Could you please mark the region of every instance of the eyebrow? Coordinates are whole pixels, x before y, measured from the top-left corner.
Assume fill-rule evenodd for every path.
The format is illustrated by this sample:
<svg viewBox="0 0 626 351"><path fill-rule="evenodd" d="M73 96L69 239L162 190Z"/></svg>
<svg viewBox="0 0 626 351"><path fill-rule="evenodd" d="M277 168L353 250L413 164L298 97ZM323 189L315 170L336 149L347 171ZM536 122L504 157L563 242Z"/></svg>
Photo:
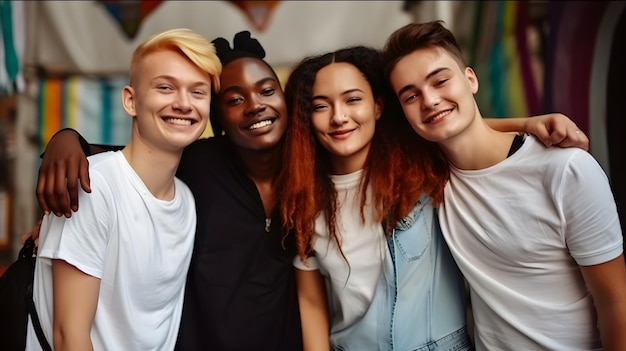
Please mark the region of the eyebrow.
<svg viewBox="0 0 626 351"><path fill-rule="evenodd" d="M235 91L240 91L245 89L241 86L237 85L232 85L227 88L220 91L220 94L224 94L228 92ZM267 82L271 82L278 83L278 82L275 78L271 77L266 77L253 84L256 86L260 86L267 83Z"/></svg>
<svg viewBox="0 0 626 351"><path fill-rule="evenodd" d="M341 93L341 96L344 96L355 92L359 92L363 93L363 90L356 88L354 89L350 89L345 91ZM319 99L328 99L328 96L320 95L316 95L311 98L312 100Z"/></svg>
<svg viewBox="0 0 626 351"><path fill-rule="evenodd" d="M168 81L172 81L178 83L179 79L175 76L167 75L161 75L153 78L150 82L153 83L159 79L163 79ZM210 83L202 81L197 81L190 84L193 86L205 86L210 87L211 85Z"/></svg>
<svg viewBox="0 0 626 351"><path fill-rule="evenodd" d="M448 71L451 69L446 67L443 67L435 69L428 74L425 76L424 81L428 80L434 76L442 72L443 71ZM407 91L416 88L416 86L412 84L410 84L403 87L398 91L397 95L400 96Z"/></svg>

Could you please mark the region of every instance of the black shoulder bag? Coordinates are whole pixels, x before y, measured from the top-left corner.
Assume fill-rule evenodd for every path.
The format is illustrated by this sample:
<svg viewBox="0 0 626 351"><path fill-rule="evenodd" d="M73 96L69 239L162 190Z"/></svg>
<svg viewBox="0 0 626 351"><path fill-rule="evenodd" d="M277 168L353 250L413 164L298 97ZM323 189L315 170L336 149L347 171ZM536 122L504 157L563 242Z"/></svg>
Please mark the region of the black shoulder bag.
<svg viewBox="0 0 626 351"><path fill-rule="evenodd" d="M17 351L22 351L25 349L28 320L29 313L31 318L36 334L41 346L44 351L53 351L48 343L43 332L35 307L33 299L33 283L36 257L34 255L35 246L33 238L29 238L21 249L17 260L9 266L9 267L0 278L0 342L4 350Z"/></svg>

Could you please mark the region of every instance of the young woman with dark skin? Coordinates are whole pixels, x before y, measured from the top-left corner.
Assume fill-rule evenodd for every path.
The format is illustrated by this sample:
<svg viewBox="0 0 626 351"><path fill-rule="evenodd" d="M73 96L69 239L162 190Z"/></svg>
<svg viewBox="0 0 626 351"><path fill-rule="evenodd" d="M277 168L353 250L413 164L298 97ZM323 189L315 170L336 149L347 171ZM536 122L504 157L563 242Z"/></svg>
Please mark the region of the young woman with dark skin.
<svg viewBox="0 0 626 351"><path fill-rule="evenodd" d="M295 252L294 245L284 240L275 208L277 175L281 166L282 142L287 123L285 102L278 79L257 48L241 49L238 44L255 40L238 34L235 40L235 50L231 54L221 43L214 41L223 65L220 94L212 100L211 121L216 137L196 141L184 150L177 176L188 184L196 199L198 215L195 246L189 272L179 342L180 350L297 350L301 348L301 333L292 262ZM89 192L88 166L74 131L62 131L49 142L41 164L37 189L38 200L43 211L68 216L78 209L77 195L80 187ZM553 143L569 146L572 142L585 149L589 141L565 138L567 129L577 129L573 122L561 114L552 114L539 117L502 120L489 120L503 130L525 130Z"/></svg>
<svg viewBox="0 0 626 351"><path fill-rule="evenodd" d="M215 40L216 50L223 64L221 79L222 87L211 108L211 121L217 137L197 141L184 151L178 171L179 177L189 185L196 199L199 220L196 232L196 241L189 272L178 344L179 350L298 350L302 348L297 300L293 273L288 264L294 253L292 244L283 240L280 222L274 209L276 184L275 179L281 163L282 149L281 141L288 121L280 82L271 67L263 60L264 52L259 43L246 33L236 34L234 42L235 50L231 50L225 40Z"/></svg>

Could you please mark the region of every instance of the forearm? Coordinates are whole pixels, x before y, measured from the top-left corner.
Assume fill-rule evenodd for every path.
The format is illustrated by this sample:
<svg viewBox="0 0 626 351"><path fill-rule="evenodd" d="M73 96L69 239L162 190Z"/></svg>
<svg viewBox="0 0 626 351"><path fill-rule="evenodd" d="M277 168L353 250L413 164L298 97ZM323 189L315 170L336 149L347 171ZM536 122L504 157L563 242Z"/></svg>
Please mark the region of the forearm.
<svg viewBox="0 0 626 351"><path fill-rule="evenodd" d="M107 151L115 151L123 149L125 147L122 145L113 145L93 144L89 144L90 155L99 153Z"/></svg>
<svg viewBox="0 0 626 351"><path fill-rule="evenodd" d="M330 351L329 330L330 332L328 311L324 286L325 286L323 278L318 270L310 271L305 271L296 269L296 277L298 289L298 294L304 351Z"/></svg>
<svg viewBox="0 0 626 351"><path fill-rule="evenodd" d="M301 308L301 320L304 351L327 351L330 349L329 330L327 311L319 305L315 306L300 300L303 305Z"/></svg>
<svg viewBox="0 0 626 351"><path fill-rule="evenodd" d="M62 260L54 259L52 263L53 326L53 338L54 350L70 351L77 350L93 350L90 334L96 311L99 293L100 280L81 271L77 268Z"/></svg>
<svg viewBox="0 0 626 351"><path fill-rule="evenodd" d="M501 132L526 132L526 126L527 118L484 118L485 121L491 128Z"/></svg>
<svg viewBox="0 0 626 351"><path fill-rule="evenodd" d="M125 146L121 145L114 145L94 144L90 144L79 132L74 129L70 128L64 128L55 133L52 137L49 143L56 138L67 138L62 140L70 140L74 138L77 138L78 143L84 154L87 156L99 153L106 151L116 150L120 150ZM44 152L41 157L46 153Z"/></svg>
<svg viewBox="0 0 626 351"><path fill-rule="evenodd" d="M621 351L626 350L626 301L617 301L613 303L604 303L596 304L598 313L598 323L602 341L603 349L606 351Z"/></svg>
<svg viewBox="0 0 626 351"><path fill-rule="evenodd" d="M626 350L626 267L623 254L612 260L600 264L589 266L580 266L580 269L593 299L596 312L604 351L621 351Z"/></svg>
<svg viewBox="0 0 626 351"><path fill-rule="evenodd" d="M93 351L93 347L90 336L89 331L85 332L81 332L70 328L66 328L63 326L55 326L54 331L54 350L59 351L80 351L84 350L89 351Z"/></svg>

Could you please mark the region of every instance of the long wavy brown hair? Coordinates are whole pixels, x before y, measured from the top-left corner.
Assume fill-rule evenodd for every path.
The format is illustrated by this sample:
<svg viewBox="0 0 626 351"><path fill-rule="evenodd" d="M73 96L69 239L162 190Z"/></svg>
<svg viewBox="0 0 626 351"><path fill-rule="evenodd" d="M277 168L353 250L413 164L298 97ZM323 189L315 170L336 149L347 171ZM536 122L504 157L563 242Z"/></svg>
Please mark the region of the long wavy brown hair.
<svg viewBox="0 0 626 351"><path fill-rule="evenodd" d="M383 98L384 108L381 117L378 121L364 169L360 189L360 213L363 221L367 187L371 186L376 219L382 223L386 233L390 234L397 221L405 217L423 193L429 195L437 205L442 199L444 185L447 180L448 168L435 145L417 137L404 116L395 96L391 92L385 80L378 51L369 47L357 46L339 50L335 52L306 58L292 71L285 88L285 96L290 119L284 142L283 166L279 178L279 206L286 234L295 234L299 257L304 260L311 254L315 220L322 212L327 220L330 238L341 247L336 221L337 205L337 193L329 175L331 171L329 154L316 139L311 123L313 109L312 90L317 72L322 68L334 62L342 62L352 64L361 72L371 86L375 101Z"/></svg>

